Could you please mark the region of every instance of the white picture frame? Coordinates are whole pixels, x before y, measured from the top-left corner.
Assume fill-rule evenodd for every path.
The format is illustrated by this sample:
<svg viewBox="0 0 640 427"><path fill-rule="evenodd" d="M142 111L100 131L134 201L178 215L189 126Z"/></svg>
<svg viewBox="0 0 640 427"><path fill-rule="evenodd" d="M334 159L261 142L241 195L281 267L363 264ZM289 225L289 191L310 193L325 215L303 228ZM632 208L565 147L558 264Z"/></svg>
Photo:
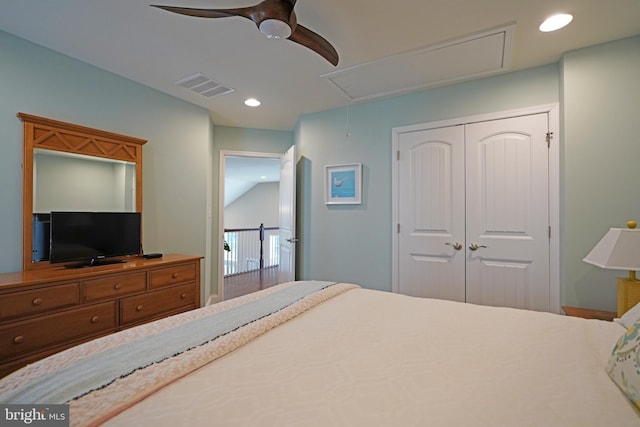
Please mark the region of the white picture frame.
<svg viewBox="0 0 640 427"><path fill-rule="evenodd" d="M329 165L325 166L325 205L354 204L362 204L362 163L351 163L353 164Z"/></svg>

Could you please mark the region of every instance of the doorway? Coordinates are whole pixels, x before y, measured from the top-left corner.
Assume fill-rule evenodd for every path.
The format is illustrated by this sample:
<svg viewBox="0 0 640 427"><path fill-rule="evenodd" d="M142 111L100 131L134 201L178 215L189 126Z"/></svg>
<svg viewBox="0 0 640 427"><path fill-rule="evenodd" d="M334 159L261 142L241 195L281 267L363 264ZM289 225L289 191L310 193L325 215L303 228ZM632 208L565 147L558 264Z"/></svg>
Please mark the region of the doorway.
<svg viewBox="0 0 640 427"><path fill-rule="evenodd" d="M295 231L288 218L283 218L283 210L295 218L295 191L294 146L286 154L230 151L220 151L219 227L220 245L218 264L218 294L216 300L228 299L275 285L289 277L288 266L291 262L291 241Z"/></svg>

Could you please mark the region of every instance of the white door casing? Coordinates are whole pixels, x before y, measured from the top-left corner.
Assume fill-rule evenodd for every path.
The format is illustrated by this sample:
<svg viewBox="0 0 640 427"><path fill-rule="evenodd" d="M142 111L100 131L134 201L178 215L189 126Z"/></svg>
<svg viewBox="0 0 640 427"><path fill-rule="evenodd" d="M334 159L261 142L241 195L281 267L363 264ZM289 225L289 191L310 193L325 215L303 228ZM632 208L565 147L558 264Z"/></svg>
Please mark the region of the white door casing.
<svg viewBox="0 0 640 427"><path fill-rule="evenodd" d="M393 241L392 291L414 295L459 300L481 304L511 306L546 311L559 312L558 233L549 233L559 225L559 163L557 106L543 106L528 109L397 128L393 130L393 156L400 159L393 163L392 217L394 237ZM457 227L442 227L438 218L446 218L448 206L453 206L454 200L457 206L463 205L463 231L460 238ZM463 161L433 155L439 151L456 153L456 144L450 138L460 138L460 128L464 129ZM460 263L464 258L464 273L447 271ZM429 196L414 194L420 186L431 189ZM553 148L547 149L547 130L551 129ZM449 245L462 242L463 246L458 252ZM449 172L448 167L459 168L461 163L463 168L457 173ZM449 223L454 224L461 222L455 213ZM467 174L463 183L453 177ZM461 203L457 194L462 191L465 200ZM416 248L419 238L427 242ZM417 221L410 217L418 214L423 216ZM468 247L473 244L478 245L475 251ZM425 167L428 157L432 166ZM413 174L412 183L406 182Z"/></svg>
<svg viewBox="0 0 640 427"><path fill-rule="evenodd" d="M295 208L296 200L296 167L295 146L292 146L281 158L280 164L279 217L279 283L291 281L295 280L295 243L297 243L295 222L296 218L296 212Z"/></svg>

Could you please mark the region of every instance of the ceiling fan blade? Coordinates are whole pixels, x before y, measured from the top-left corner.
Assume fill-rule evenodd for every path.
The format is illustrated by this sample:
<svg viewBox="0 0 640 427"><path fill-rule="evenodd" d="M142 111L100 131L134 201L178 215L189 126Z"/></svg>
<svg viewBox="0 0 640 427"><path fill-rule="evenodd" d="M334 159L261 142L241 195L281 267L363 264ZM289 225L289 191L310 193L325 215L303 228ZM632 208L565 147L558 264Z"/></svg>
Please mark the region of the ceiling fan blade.
<svg viewBox="0 0 640 427"><path fill-rule="evenodd" d="M239 16L251 19L251 15L256 7L251 7L231 9L204 9L180 7L156 5L149 5L151 6L175 13L189 16L207 18L221 18Z"/></svg>
<svg viewBox="0 0 640 427"><path fill-rule="evenodd" d="M261 24L265 21L275 20L283 22L293 30L288 39L314 51L329 61L334 66L338 64L339 59L337 51L328 41L318 34L301 25L297 25L297 19L293 9L297 0L264 0L255 6L229 9L204 9L157 5L151 6L175 13L189 16L207 18L221 18L239 16L252 20L262 31ZM265 32L268 36L272 33Z"/></svg>
<svg viewBox="0 0 640 427"><path fill-rule="evenodd" d="M314 51L323 57L336 67L339 61L339 57L337 52L333 46L328 41L318 34L303 26L297 25L294 31L288 39L302 45Z"/></svg>

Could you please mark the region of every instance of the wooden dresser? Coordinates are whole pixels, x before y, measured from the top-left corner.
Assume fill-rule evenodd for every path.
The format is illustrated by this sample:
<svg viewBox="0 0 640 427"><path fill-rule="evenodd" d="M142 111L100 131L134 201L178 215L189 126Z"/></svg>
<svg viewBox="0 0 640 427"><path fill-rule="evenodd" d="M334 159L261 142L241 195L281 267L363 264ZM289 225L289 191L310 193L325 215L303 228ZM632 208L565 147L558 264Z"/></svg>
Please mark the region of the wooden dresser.
<svg viewBox="0 0 640 427"><path fill-rule="evenodd" d="M125 263L77 269L58 269L0 274L0 377L34 361L77 344L133 326L200 307L200 257L183 255L166 255L161 258L152 259L134 258Z"/></svg>

